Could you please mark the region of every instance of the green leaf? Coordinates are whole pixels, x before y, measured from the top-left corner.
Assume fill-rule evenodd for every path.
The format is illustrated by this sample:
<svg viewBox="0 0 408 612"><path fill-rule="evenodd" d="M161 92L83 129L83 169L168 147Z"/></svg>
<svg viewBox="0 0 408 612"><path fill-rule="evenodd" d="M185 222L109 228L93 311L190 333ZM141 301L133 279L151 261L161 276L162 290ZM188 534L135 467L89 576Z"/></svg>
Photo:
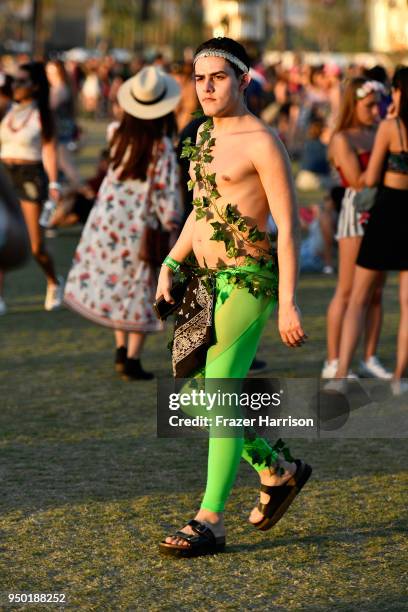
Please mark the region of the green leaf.
<svg viewBox="0 0 408 612"><path fill-rule="evenodd" d="M248 449L248 454L251 458L253 464L256 464L261 465L263 462L263 458L261 454L255 449Z"/></svg>
<svg viewBox="0 0 408 612"><path fill-rule="evenodd" d="M214 231L211 237L210 236L210 240L219 241L224 241L224 232L220 231Z"/></svg>
<svg viewBox="0 0 408 612"><path fill-rule="evenodd" d="M243 220L242 216L236 224L239 231L244 232L247 230L247 225L244 219Z"/></svg>
<svg viewBox="0 0 408 612"><path fill-rule="evenodd" d="M210 132L204 129L200 132L200 142L203 144L208 141L210 140L211 136Z"/></svg>
<svg viewBox="0 0 408 612"><path fill-rule="evenodd" d="M201 168L199 164L197 164L194 166L195 178L196 176L196 181L201 181L203 177L202 178Z"/></svg>
<svg viewBox="0 0 408 612"><path fill-rule="evenodd" d="M227 256L231 258L237 257L239 254L239 250L236 246L232 246L227 249Z"/></svg>
<svg viewBox="0 0 408 612"><path fill-rule="evenodd" d="M235 225L240 218L240 216L236 209L236 206L231 204L232 203L228 203L225 208L225 217L228 222Z"/></svg>
<svg viewBox="0 0 408 612"><path fill-rule="evenodd" d="M204 116L203 110L201 109L199 109L190 114L195 118L200 118Z"/></svg>
<svg viewBox="0 0 408 612"><path fill-rule="evenodd" d="M208 118L202 125L203 125L203 130L207 131L213 129L213 122L212 118Z"/></svg>
<svg viewBox="0 0 408 612"><path fill-rule="evenodd" d="M207 213L205 209L204 211L201 207L197 209L196 210L196 220L199 220L205 217Z"/></svg>
<svg viewBox="0 0 408 612"><path fill-rule="evenodd" d="M248 234L247 238L250 242L254 243L261 240L265 238L265 232L260 232L256 226L252 227Z"/></svg>
<svg viewBox="0 0 408 612"><path fill-rule="evenodd" d="M210 223L210 224L216 231L225 229L225 225L224 224L217 221L213 222Z"/></svg>
<svg viewBox="0 0 408 612"><path fill-rule="evenodd" d="M208 174L206 175L206 179L209 184L213 186L216 186L216 174L214 173L210 174Z"/></svg>
<svg viewBox="0 0 408 612"><path fill-rule="evenodd" d="M189 180L187 184L188 190L190 191L194 189L196 183L197 182L193 180Z"/></svg>
<svg viewBox="0 0 408 612"><path fill-rule="evenodd" d="M183 147L182 151L180 155L180 157L181 159L186 158L190 158L191 151L189 147Z"/></svg>

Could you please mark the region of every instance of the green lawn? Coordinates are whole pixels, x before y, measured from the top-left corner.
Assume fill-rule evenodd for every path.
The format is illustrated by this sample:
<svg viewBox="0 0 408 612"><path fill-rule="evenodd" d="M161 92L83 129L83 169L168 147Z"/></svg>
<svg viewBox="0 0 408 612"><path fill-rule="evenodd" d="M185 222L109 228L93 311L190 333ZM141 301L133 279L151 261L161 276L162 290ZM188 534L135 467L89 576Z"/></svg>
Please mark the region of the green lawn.
<svg viewBox="0 0 408 612"><path fill-rule="evenodd" d="M257 497L257 481L248 467L243 464L227 509L227 552L221 555L191 560L175 560L158 555L157 542L170 530L182 526L198 507L205 481L206 441L156 439L156 383L125 383L118 379L112 368L113 348L112 334L66 310L50 313L43 311L44 278L33 263L7 276L6 299L10 313L0 319L0 475L1 481L0 550L0 610L8 610L6 593L66 593L69 610L244 610L378 612L407 610L406 569L407 452L405 440L295 440L290 448L314 466L313 478L276 528L263 534L248 526L247 516ZM310 342L300 351L291 351L279 342L273 319L268 326L259 354L269 362L269 375L309 377L318 375L325 350L325 311L334 287L334 279L321 276L304 276L299 297ZM398 317L397 280L392 275L385 291L385 315L380 354L386 366L392 366ZM148 339L144 363L161 377L170 374L170 364L166 347L168 332ZM60 271L66 275L79 233L76 229L63 232L50 242ZM104 129L98 125L81 155L86 173L90 169ZM18 608L26 610L50 609L37 604Z"/></svg>

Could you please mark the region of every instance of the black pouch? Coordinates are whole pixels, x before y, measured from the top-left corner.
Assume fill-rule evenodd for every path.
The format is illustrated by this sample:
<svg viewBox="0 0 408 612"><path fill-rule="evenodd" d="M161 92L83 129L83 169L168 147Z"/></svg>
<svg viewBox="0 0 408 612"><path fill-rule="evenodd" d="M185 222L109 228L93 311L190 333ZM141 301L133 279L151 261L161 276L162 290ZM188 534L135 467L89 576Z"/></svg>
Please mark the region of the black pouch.
<svg viewBox="0 0 408 612"><path fill-rule="evenodd" d="M157 316L161 320L165 320L179 308L181 304L187 288L190 279L188 278L184 280L174 283L171 290L171 295L175 301L173 304L166 301L162 295L153 303L153 308Z"/></svg>

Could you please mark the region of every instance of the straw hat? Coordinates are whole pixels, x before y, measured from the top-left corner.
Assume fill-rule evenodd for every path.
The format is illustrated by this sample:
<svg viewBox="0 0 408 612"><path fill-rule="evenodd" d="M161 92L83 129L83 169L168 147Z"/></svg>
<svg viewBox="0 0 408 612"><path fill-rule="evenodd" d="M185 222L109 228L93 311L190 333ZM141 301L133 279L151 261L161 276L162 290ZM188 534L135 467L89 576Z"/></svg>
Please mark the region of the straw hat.
<svg viewBox="0 0 408 612"><path fill-rule="evenodd" d="M143 119L153 119L161 117L171 112L176 106L179 101L181 93L178 83L171 77L154 66L147 66L142 69L133 77L124 82L119 89L117 96L119 104L125 112L135 117Z"/></svg>

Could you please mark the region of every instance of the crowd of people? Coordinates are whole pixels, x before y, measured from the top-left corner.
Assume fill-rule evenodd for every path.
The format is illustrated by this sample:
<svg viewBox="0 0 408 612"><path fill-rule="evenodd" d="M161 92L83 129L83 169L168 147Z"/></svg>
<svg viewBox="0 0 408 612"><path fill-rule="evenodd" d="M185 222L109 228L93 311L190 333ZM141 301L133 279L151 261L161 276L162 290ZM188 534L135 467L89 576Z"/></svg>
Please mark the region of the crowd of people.
<svg viewBox="0 0 408 612"><path fill-rule="evenodd" d="M146 333L162 329L150 306L154 299L155 273L153 266L138 257L145 227L159 225L170 232L173 242L192 209L192 196L186 188L189 169L181 155L183 141L188 135L194 139L203 119L191 119L198 106L193 61L167 62L160 53L149 64L138 57L125 64L110 56L89 59L83 62L53 58L45 62L32 62L25 58L0 58L0 157L20 201L30 239L33 256L44 271L47 283L45 307L48 311L62 306L63 299L88 317L115 330L117 370L131 378L151 378L141 367L140 356ZM407 360L407 323L406 250L398 233L405 223L394 221L405 219L407 128L408 68L400 68L393 77L381 65L369 69L355 64L343 69L334 64L312 66L296 62L290 69L279 63L269 66L258 58L252 62L246 96L247 108L267 125L273 127L289 153L301 203L300 218L303 238L300 250L300 271L338 275L337 287L327 312L327 355L321 377L356 376L348 367L361 329L365 329L364 354L360 364L360 375L394 380L397 393ZM394 375L383 367L377 355L382 321L382 292L388 270L400 270L400 319L397 365ZM175 103L164 118L129 119L123 96L137 77L141 90L160 72L177 91ZM57 205L47 227L56 228L79 223L85 226L66 288L47 249L40 214L46 199ZM107 133L107 145L100 155L94 176L81 180L75 157L81 138L80 115L111 120ZM358 210L355 195L374 185L380 185L371 210ZM374 258L373 251L387 253L389 244L400 245L394 257ZM4 275L0 270L0 313L5 313ZM377 272L360 281L362 266ZM271 234L276 233L275 220L270 216L267 227ZM93 264L98 271L98 283L90 277ZM253 368L258 371L266 365L254 358Z"/></svg>

